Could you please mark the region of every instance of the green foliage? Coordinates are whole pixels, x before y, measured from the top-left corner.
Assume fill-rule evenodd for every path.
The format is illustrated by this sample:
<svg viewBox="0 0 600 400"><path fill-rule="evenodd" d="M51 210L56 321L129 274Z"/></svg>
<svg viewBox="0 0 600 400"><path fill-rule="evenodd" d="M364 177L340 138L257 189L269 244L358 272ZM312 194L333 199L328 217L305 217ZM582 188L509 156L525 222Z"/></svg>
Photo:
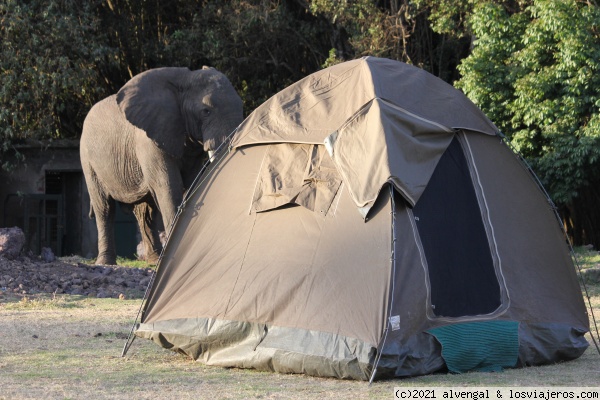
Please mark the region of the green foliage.
<svg viewBox="0 0 600 400"><path fill-rule="evenodd" d="M353 0L349 1L321 0L313 0L310 4L310 11L316 15L324 15L335 25L343 26L349 37L356 56L383 56L387 49L385 25L386 13L378 8L374 2L370 0ZM328 64L335 63L335 60L330 60Z"/></svg>
<svg viewBox="0 0 600 400"><path fill-rule="evenodd" d="M0 5L0 39L2 44L0 50L0 126L0 154L10 150L14 141L27 138L44 139L54 139L60 137L77 137L86 111L102 91L98 83L99 79L94 69L95 64L107 56L101 46L94 46L93 38L99 22L92 14L93 2L85 2L84 6L75 0L48 1L34 0L26 2L15 0L4 0ZM8 163L2 166L8 168Z"/></svg>
<svg viewBox="0 0 600 400"><path fill-rule="evenodd" d="M462 37L471 34L470 23L470 19L476 7L490 3L501 7L510 14L518 13L531 4L533 0L496 0L492 1L488 0L415 0L414 3L419 9L428 11L428 19L430 22L430 26L433 31L442 34L447 34L453 37Z"/></svg>
<svg viewBox="0 0 600 400"><path fill-rule="evenodd" d="M148 1L126 0L3 0L0 4L0 152L2 169L11 168L3 155L14 151L13 143L26 139L79 138L84 117L94 103L119 89L129 78L147 69L165 66L184 66L195 70L207 64L225 72L241 95L248 113L273 94L320 68L357 57L371 55L405 61L418 66L450 82L458 79L457 64L463 77L455 84L483 109L533 165L557 203L569 204L576 199L583 208L600 201L600 192L589 189L600 185L600 75L600 8L589 0L392 0L388 1L368 0L158 0ZM570 210L582 220L581 212Z"/></svg>
<svg viewBox="0 0 600 400"><path fill-rule="evenodd" d="M59 138L78 138L86 113L94 103L116 91L130 78L147 69L166 66L183 66L194 70L208 64L224 72L243 96L246 110L250 111L276 92L320 68L328 55L330 26L324 19L315 17L300 3L269 0L256 1L234 0L227 2L212 0L157 0L153 2L128 0L92 0L81 2L74 0L4 0L0 5L0 38L2 42L0 54L0 154L15 152L13 143L26 139L52 140ZM2 168L11 169L7 162L3 162Z"/></svg>
<svg viewBox="0 0 600 400"><path fill-rule="evenodd" d="M472 11L474 0L448 0L444 1L436 0L416 0L415 5L421 9L429 9L429 14L428 18L430 22L431 29L435 32L442 34L447 34L457 36L464 36L468 30L466 20Z"/></svg>
<svg viewBox="0 0 600 400"><path fill-rule="evenodd" d="M169 59L178 60L184 64L197 67L207 64L220 70L228 76L243 98L246 111L251 111L275 93L294 82L319 69L328 55L329 35L327 22L312 15L302 6L293 2L284 2L268 0L256 1L234 0L226 2L214 0L207 0L189 10L190 20L168 36L166 52Z"/></svg>
<svg viewBox="0 0 600 400"><path fill-rule="evenodd" d="M567 205L584 187L599 183L600 130L600 7L574 0L553 1L549 0L536 0L522 11L510 14L503 6L490 3L481 4L476 7L470 21L476 40L474 49L459 67L463 79L456 83L499 127L532 164L556 202Z"/></svg>
<svg viewBox="0 0 600 400"><path fill-rule="evenodd" d="M461 58L467 55L470 40L463 34L456 34L450 28L435 30L435 18L445 12L451 14L447 18L455 18L453 13L443 7L447 6L453 10L457 7L453 1L440 3L432 0L422 0L418 1L400 0L385 2L370 0L349 0L345 1L329 0L314 0L310 2L310 11L328 19L334 28L334 46L324 66L352 58L369 55L394 59L416 65L450 82L456 78L456 66ZM430 25L431 20L434 24L434 30ZM439 4L445 9L442 11Z"/></svg>

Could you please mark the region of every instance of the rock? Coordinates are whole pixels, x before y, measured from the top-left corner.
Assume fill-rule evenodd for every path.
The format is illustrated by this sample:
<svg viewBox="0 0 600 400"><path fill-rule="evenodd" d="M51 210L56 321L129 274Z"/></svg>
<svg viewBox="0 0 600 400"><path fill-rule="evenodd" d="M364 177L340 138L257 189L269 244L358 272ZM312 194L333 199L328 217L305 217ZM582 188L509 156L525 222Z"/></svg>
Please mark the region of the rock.
<svg viewBox="0 0 600 400"><path fill-rule="evenodd" d="M55 262L56 258L51 248L45 247L44 246L41 250L41 258L47 263Z"/></svg>
<svg viewBox="0 0 600 400"><path fill-rule="evenodd" d="M25 236L23 232L20 228L16 227L10 228L0 228L0 255L10 260L14 259L19 256L22 250L25 243Z"/></svg>
<svg viewBox="0 0 600 400"><path fill-rule="evenodd" d="M128 299L141 298L144 294L146 286L154 272L150 269L142 269L114 266L97 266L84 264L75 260L58 259L54 262L46 263L39 257L30 259L22 255L11 261L0 255L0 290L4 297L22 296L24 292L28 294L47 293L81 295L92 297L107 297L118 298L121 293Z"/></svg>
<svg viewBox="0 0 600 400"><path fill-rule="evenodd" d="M71 292L70 293L70 294L75 295L82 295L84 294L82 289L80 288L72 288Z"/></svg>
<svg viewBox="0 0 600 400"><path fill-rule="evenodd" d="M151 279L151 277L144 277L146 278L142 278L139 283L139 286L144 287L144 288L147 287Z"/></svg>

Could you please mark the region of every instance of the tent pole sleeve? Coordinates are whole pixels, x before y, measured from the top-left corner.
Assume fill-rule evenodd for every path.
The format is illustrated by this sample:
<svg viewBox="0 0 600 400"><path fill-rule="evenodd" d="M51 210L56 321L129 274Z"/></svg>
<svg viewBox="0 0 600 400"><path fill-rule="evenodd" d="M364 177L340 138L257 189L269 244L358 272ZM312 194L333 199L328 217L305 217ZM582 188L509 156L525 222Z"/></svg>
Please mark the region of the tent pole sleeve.
<svg viewBox="0 0 600 400"><path fill-rule="evenodd" d="M377 353L371 376L369 380L369 386L373 381L376 374L378 365L381 359L382 353L390 328L390 319L392 311L395 285L396 267L396 256L395 252L396 244L396 207L394 197L394 189L393 185L389 184L389 189L391 205L391 255L390 259L391 269L391 279L389 301L389 308L387 313L386 324L384 331L383 337L377 348Z"/></svg>

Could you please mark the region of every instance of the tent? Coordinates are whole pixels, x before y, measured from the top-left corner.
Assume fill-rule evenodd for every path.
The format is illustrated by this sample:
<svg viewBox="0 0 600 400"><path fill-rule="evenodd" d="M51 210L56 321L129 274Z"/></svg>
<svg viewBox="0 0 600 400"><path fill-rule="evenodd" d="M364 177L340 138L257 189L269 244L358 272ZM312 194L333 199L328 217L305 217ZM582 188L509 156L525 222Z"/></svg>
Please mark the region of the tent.
<svg viewBox="0 0 600 400"><path fill-rule="evenodd" d="M229 145L186 197L172 230L134 334L210 365L365 380L418 375L441 371L495 370L574 359L586 351L589 322L568 246L550 201L521 160L507 147L493 123L459 91L421 69L392 60L368 57L325 68L286 88L257 108L236 130Z"/></svg>

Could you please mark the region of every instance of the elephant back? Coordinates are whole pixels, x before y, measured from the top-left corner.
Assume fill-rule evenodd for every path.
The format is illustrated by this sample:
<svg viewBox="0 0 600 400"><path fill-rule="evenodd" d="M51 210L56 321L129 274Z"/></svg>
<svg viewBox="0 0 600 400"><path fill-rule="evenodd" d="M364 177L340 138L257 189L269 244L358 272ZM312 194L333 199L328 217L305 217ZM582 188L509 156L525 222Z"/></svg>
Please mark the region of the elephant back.
<svg viewBox="0 0 600 400"><path fill-rule="evenodd" d="M116 99L116 95L112 95L95 104L90 110L84 121L82 135L82 141L86 138L109 137L112 141L114 135L129 135L133 134L135 127L128 122L119 108Z"/></svg>

